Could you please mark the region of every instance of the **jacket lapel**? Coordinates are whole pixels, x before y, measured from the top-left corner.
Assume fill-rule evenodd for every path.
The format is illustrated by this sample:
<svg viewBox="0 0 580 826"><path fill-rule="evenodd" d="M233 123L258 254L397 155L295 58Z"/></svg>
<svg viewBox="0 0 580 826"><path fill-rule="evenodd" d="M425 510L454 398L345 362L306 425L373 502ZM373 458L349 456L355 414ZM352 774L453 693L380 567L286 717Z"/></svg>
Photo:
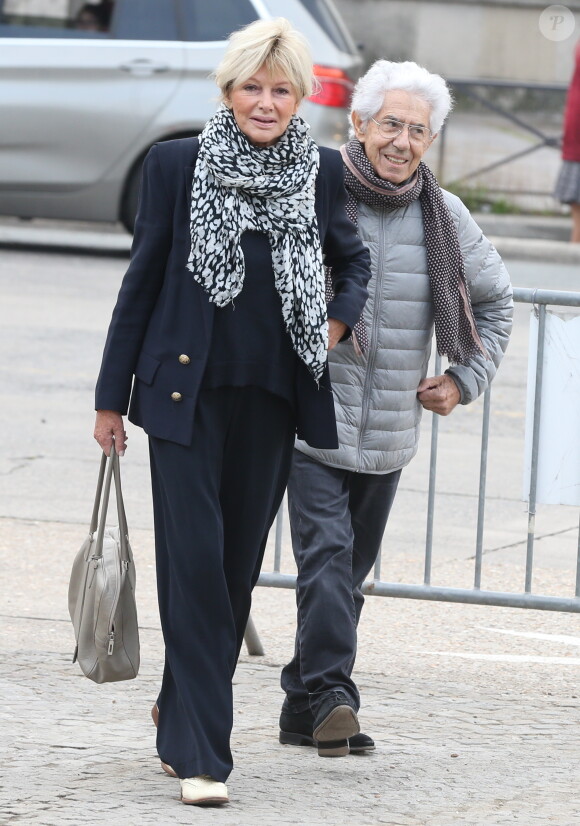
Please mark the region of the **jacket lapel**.
<svg viewBox="0 0 580 826"><path fill-rule="evenodd" d="M207 340L210 341L213 324L215 305L210 302L208 297L201 285L196 284L196 291L199 298L199 303L203 321L204 328ZM191 213L191 194L194 170L195 166L186 166L184 170L186 197L187 209L186 213L187 229L186 238L190 239L190 232L189 225ZM188 271L189 275L193 280L193 274Z"/></svg>
<svg viewBox="0 0 580 826"><path fill-rule="evenodd" d="M188 220L191 213L191 195L193 176L198 153L199 151L199 142L196 138L192 140L193 148L192 165L189 165L184 168L186 192L187 204L188 205L187 214Z"/></svg>
<svg viewBox="0 0 580 826"><path fill-rule="evenodd" d="M189 220L191 212L191 194L194 168L193 166L189 166L184 168L185 180L185 184L187 204L187 216Z"/></svg>

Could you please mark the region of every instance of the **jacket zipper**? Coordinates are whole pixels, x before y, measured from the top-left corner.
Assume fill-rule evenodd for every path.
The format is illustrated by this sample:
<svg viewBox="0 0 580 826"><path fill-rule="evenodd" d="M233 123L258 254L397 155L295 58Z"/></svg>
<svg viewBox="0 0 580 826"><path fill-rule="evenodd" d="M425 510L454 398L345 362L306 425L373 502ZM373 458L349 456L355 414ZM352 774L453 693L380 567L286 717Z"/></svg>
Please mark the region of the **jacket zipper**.
<svg viewBox="0 0 580 826"><path fill-rule="evenodd" d="M369 411L372 379L378 346L378 329L380 325L380 312L383 284L382 280L384 251L384 238L383 233L384 213L379 211L379 222L380 230L378 236L382 240L379 246L375 284L375 293L373 307L369 353L362 398L360 427L358 436L357 453L357 473L362 471L362 442Z"/></svg>

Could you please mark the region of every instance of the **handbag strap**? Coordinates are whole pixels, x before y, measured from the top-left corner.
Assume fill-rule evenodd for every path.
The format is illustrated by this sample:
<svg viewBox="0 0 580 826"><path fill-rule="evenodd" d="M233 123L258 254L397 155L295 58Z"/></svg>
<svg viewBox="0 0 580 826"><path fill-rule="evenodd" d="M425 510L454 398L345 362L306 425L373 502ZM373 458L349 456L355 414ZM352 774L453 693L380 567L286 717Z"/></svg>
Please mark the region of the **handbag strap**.
<svg viewBox="0 0 580 826"><path fill-rule="evenodd" d="M115 492L117 507L121 549L123 559L129 562L132 561L131 553L128 539L128 527L121 485L120 462L117 454L115 454L113 466L113 473L115 484Z"/></svg>
<svg viewBox="0 0 580 826"><path fill-rule="evenodd" d="M101 462L90 529L91 536L97 531L96 541L93 550L93 555L97 557L102 556L103 543L112 479L114 479L120 540L121 558L128 563L132 561L128 538L128 529L121 485L119 459L113 442L108 460L104 452L101 458Z"/></svg>
<svg viewBox="0 0 580 826"><path fill-rule="evenodd" d="M106 466L107 458L104 452L103 453L101 459L99 474L96 491L89 532L91 535L96 532L98 523L98 517L101 499Z"/></svg>

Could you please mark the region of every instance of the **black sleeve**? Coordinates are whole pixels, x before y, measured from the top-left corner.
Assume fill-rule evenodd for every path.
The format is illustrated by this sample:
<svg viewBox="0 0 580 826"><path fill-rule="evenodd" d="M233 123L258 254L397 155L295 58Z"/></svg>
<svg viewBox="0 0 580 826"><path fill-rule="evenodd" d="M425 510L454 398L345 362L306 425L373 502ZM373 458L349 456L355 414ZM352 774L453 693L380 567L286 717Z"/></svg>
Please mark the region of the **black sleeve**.
<svg viewBox="0 0 580 826"><path fill-rule="evenodd" d="M327 306L328 317L344 322L349 328L348 336L361 315L368 295L366 286L371 276L369 252L358 237L355 226L348 217L346 211L347 194L344 185L344 169L342 159L338 152L333 152L329 164L329 200L330 216L323 249L326 266L331 266L335 297Z"/></svg>
<svg viewBox="0 0 580 826"><path fill-rule="evenodd" d="M95 394L95 408L114 410L123 414L127 412L131 390L133 374L148 324L162 286L167 262L172 243L172 226L173 204L167 193L159 161L158 147L154 145L146 156L143 167L139 203L129 266L122 283L109 328Z"/></svg>

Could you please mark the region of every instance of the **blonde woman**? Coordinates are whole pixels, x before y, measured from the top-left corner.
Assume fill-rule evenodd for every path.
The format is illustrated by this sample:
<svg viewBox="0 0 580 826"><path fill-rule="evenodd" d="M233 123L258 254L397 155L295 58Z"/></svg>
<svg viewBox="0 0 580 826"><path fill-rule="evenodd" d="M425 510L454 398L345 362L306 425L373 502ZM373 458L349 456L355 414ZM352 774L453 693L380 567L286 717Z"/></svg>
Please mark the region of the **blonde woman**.
<svg viewBox="0 0 580 826"><path fill-rule="evenodd" d="M97 387L95 439L108 454L113 441L121 456L127 446L122 414L149 434L154 511L159 606L166 650L164 677L153 717L158 721L157 749L165 771L180 778L182 802L197 805L228 802L225 783L231 770L232 680L269 529L285 489L296 432L315 448L334 448L338 443L326 353L351 332L368 296L369 258L345 212L342 162L338 151L317 148L297 110L302 99L313 92L312 63L306 41L283 19L257 22L234 34L216 76L223 102L199 137L154 145L145 161L131 262L124 279L110 325ZM325 303L323 259L333 270L335 299Z"/></svg>

